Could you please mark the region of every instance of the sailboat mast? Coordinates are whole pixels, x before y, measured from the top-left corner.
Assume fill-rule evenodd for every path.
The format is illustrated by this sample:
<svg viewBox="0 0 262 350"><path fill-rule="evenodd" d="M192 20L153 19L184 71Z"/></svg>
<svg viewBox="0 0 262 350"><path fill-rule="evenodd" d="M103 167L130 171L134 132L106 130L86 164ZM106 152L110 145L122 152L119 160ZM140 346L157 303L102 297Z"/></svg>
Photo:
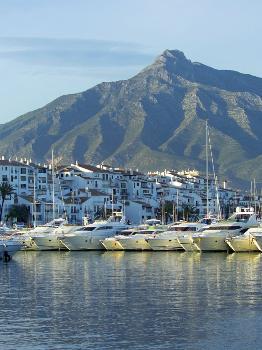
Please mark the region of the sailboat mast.
<svg viewBox="0 0 262 350"><path fill-rule="evenodd" d="M55 218L55 189L54 172L54 152L52 148L52 207L53 217L53 221Z"/></svg>
<svg viewBox="0 0 262 350"><path fill-rule="evenodd" d="M36 184L36 180L35 171L33 174L33 227L36 227L36 187L35 189Z"/></svg>
<svg viewBox="0 0 262 350"><path fill-rule="evenodd" d="M114 192L112 187L112 215L113 217L114 203Z"/></svg>
<svg viewBox="0 0 262 350"><path fill-rule="evenodd" d="M208 122L206 119L206 213L207 219L209 216L209 184L208 165Z"/></svg>
<svg viewBox="0 0 262 350"><path fill-rule="evenodd" d="M177 188L176 199L176 221L178 221L178 214L179 214L178 210L179 200L178 194L178 190Z"/></svg>
<svg viewBox="0 0 262 350"><path fill-rule="evenodd" d="M254 177L253 186L254 199L254 203L253 201L255 209L254 208L255 212L256 215L256 180Z"/></svg>

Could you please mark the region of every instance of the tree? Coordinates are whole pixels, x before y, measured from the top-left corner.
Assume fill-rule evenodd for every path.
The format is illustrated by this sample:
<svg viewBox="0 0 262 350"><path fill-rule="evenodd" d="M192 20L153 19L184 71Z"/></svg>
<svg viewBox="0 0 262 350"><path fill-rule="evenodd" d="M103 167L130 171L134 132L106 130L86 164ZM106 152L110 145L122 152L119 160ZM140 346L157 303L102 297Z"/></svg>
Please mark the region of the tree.
<svg viewBox="0 0 262 350"><path fill-rule="evenodd" d="M30 212L29 208L25 205L12 205L8 213L8 218L16 218L18 222L21 222L28 223Z"/></svg>
<svg viewBox="0 0 262 350"><path fill-rule="evenodd" d="M193 205L189 204L182 204L183 214L184 219L187 221L192 220L196 220L198 213L199 213L197 209Z"/></svg>
<svg viewBox="0 0 262 350"><path fill-rule="evenodd" d="M12 185L7 182L2 182L0 185L0 192L1 202L0 217L0 221L2 221L3 208L4 204L5 201L7 197L12 195L14 193L14 189Z"/></svg>

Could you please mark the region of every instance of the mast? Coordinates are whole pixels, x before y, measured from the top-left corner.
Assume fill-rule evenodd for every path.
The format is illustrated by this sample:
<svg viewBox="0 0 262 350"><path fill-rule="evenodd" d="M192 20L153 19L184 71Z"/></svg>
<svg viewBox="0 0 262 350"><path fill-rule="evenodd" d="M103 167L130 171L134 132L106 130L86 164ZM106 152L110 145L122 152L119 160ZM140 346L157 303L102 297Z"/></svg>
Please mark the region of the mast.
<svg viewBox="0 0 262 350"><path fill-rule="evenodd" d="M179 210L178 212L179 208L178 210L179 200L178 194L178 190L177 188L176 199L176 221L178 221L178 216Z"/></svg>
<svg viewBox="0 0 262 350"><path fill-rule="evenodd" d="M255 210L254 208L255 211L255 215L256 213L256 180L254 177L253 186L254 200L254 204Z"/></svg>
<svg viewBox="0 0 262 350"><path fill-rule="evenodd" d="M113 212L114 204L113 206L114 202L114 192L112 187L112 215L113 217Z"/></svg>
<svg viewBox="0 0 262 350"><path fill-rule="evenodd" d="M35 184L36 186L35 171L33 174L33 226L35 229L36 225L36 193Z"/></svg>
<svg viewBox="0 0 262 350"><path fill-rule="evenodd" d="M175 208L174 195L173 196L172 210L173 220L174 223L175 221Z"/></svg>
<svg viewBox="0 0 262 350"><path fill-rule="evenodd" d="M161 217L162 225L164 225L165 215L164 211L165 213L165 206L163 198L161 202L162 204Z"/></svg>
<svg viewBox="0 0 262 350"><path fill-rule="evenodd" d="M52 170L52 207L53 217L53 221L55 218L55 189L54 172L54 152L52 148L52 162L51 166Z"/></svg>
<svg viewBox="0 0 262 350"><path fill-rule="evenodd" d="M208 171L208 122L206 119L206 202L207 200L206 207L206 215L208 219L209 213L209 200L208 202L209 196L209 186L208 182L209 178Z"/></svg>

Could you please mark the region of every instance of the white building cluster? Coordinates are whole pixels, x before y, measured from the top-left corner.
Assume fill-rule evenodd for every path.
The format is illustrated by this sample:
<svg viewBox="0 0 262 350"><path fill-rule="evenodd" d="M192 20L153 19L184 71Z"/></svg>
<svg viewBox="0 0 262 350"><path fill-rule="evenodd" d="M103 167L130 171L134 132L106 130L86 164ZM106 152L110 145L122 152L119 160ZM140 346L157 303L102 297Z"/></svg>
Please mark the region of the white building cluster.
<svg viewBox="0 0 262 350"><path fill-rule="evenodd" d="M144 174L138 171L116 168L102 164L97 166L76 163L64 166L57 166L53 171L51 166L36 164L27 159L13 160L2 157L0 161L0 182L8 182L14 187L14 194L7 198L4 204L2 220L8 218L8 213L12 205L26 205L30 211L28 222L39 224L50 221L54 217L66 217L70 223L81 223L83 219L92 220L108 216L112 211L124 211L126 217L129 222L138 224L152 218L158 218L165 222L181 219L187 219L194 214L195 218L203 216L207 213L207 199L209 213L214 215L219 213L223 216L227 216L242 199L236 192L226 187L225 183L221 186L210 176L208 183L208 197L207 193L207 179L196 171L167 171Z"/></svg>

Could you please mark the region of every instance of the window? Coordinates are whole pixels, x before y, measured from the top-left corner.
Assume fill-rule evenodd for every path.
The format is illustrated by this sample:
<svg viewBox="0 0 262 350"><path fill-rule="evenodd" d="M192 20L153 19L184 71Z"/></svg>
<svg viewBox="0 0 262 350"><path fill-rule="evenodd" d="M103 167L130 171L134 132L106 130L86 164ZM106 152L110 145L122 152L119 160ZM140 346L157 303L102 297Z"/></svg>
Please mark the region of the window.
<svg viewBox="0 0 262 350"><path fill-rule="evenodd" d="M97 227L83 227L77 230L75 231L92 231Z"/></svg>
<svg viewBox="0 0 262 350"><path fill-rule="evenodd" d="M205 229L205 231L208 230L236 230L241 228L241 226L210 226L210 227Z"/></svg>
<svg viewBox="0 0 262 350"><path fill-rule="evenodd" d="M20 171L21 174L26 174L26 168L21 168Z"/></svg>
<svg viewBox="0 0 262 350"><path fill-rule="evenodd" d="M38 171L38 173L46 173L46 169L44 168L39 168Z"/></svg>
<svg viewBox="0 0 262 350"><path fill-rule="evenodd" d="M25 182L26 180L26 176L21 176L20 180L21 178L21 181Z"/></svg>
<svg viewBox="0 0 262 350"><path fill-rule="evenodd" d="M112 229L112 226L101 226L103 227L98 227L97 230L105 230Z"/></svg>
<svg viewBox="0 0 262 350"><path fill-rule="evenodd" d="M182 232L189 231L197 231L196 227L191 227L193 226L189 227L184 227L181 226L177 227L172 227L167 231L178 231Z"/></svg>
<svg viewBox="0 0 262 350"><path fill-rule="evenodd" d="M26 189L26 184L22 184L20 185L21 189Z"/></svg>
<svg viewBox="0 0 262 350"><path fill-rule="evenodd" d="M8 181L7 175L2 175L2 181Z"/></svg>

